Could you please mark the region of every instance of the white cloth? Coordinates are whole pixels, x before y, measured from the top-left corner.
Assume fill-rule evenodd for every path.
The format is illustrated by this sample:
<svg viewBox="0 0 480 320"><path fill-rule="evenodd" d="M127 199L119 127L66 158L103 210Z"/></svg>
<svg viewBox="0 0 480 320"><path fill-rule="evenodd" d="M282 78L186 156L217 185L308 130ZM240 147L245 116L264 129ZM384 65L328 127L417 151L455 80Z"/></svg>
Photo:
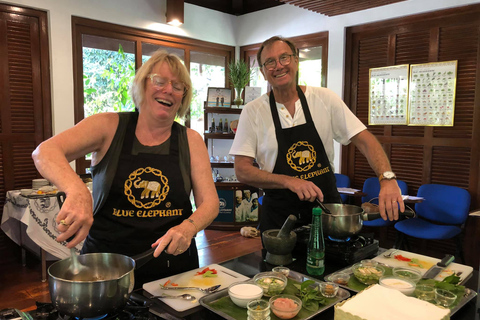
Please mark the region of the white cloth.
<svg viewBox="0 0 480 320"><path fill-rule="evenodd" d="M255 158L260 168L268 172L273 172L278 150L275 129L269 103L269 96L265 94L246 105L242 111L234 141L230 150L230 155L240 155ZM366 129L365 125L352 113L341 99L332 91L326 88L307 87L305 95L313 121L325 148L330 164L334 170L334 147L333 140L345 145L349 144L352 137ZM288 128L303 124L306 122L300 100L296 100L293 120L283 104L276 103L282 128Z"/></svg>
<svg viewBox="0 0 480 320"><path fill-rule="evenodd" d="M36 248L32 248L27 240L31 239L34 243L55 257L62 259L70 257L71 251L66 246L66 242L59 243L55 240L59 233L55 219L60 210L56 196L37 198L27 198L20 195L20 191L7 191L6 199L3 210L3 214L1 228L13 241L20 245L24 245L36 251ZM83 244L83 241L75 247L78 254ZM25 232L29 239L25 239L23 232ZM50 260L47 256L47 260Z"/></svg>

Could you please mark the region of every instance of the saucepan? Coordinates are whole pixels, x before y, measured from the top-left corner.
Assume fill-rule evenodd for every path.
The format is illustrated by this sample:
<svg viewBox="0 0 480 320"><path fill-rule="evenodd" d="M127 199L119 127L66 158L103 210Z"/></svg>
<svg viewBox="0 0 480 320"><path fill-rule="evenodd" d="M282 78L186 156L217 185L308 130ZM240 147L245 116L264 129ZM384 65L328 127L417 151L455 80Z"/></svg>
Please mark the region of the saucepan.
<svg viewBox="0 0 480 320"><path fill-rule="evenodd" d="M153 258L154 247L134 257L111 253L91 253L78 256L78 262L84 266L86 271L78 275L72 276L70 269L72 261L71 257L55 262L48 268L50 296L53 304L60 313L65 315L82 318L92 318L107 314L125 306L134 287L134 270L142 266Z"/></svg>
<svg viewBox="0 0 480 320"><path fill-rule="evenodd" d="M380 218L380 213L365 213L362 208L354 205L342 204L338 204L321 204L331 213L322 214L322 218L323 232L325 236L329 236L338 239L343 239L359 234L363 226L363 221L368 221ZM399 216L410 217L414 217L415 213L412 211L406 211L404 212L399 212Z"/></svg>

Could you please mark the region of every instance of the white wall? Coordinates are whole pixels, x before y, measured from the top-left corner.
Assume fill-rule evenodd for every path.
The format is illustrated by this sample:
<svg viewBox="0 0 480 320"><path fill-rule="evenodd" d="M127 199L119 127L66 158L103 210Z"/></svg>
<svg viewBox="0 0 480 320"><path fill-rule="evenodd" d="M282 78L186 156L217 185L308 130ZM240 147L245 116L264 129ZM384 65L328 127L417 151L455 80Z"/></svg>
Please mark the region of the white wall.
<svg viewBox="0 0 480 320"><path fill-rule="evenodd" d="M53 119L53 132L58 133L74 125L73 95L73 77L71 16L78 16L128 26L150 30L233 46L237 47L261 42L274 35L281 35L288 37L325 31L329 32L328 87L343 97L344 44L346 27L409 15L476 3L480 3L480 0L410 0L390 5L339 16L329 17L289 5L283 5L237 17L185 3L185 24L178 29L164 24L166 1L161 0L18 0L5 3L40 9L48 12L50 45ZM340 148L336 144L336 172L340 167Z"/></svg>

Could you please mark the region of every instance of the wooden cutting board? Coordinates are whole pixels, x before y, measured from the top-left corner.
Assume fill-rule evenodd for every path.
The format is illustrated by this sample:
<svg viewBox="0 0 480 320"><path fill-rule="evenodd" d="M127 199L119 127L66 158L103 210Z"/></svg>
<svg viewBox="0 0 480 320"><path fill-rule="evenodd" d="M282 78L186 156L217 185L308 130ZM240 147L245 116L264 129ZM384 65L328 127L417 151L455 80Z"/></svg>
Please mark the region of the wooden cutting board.
<svg viewBox="0 0 480 320"><path fill-rule="evenodd" d="M379 255L373 259L377 261L385 264L391 267L406 267L418 270L423 274L432 266L436 264L442 260L440 259L409 252L400 250L394 253L391 258L386 258L383 256L397 249L390 249ZM442 281L446 277L452 274L457 272L461 272L460 278L462 283L472 275L473 269L472 267L456 263L451 263L448 267L438 274L435 280ZM420 266L414 266L409 262L405 261L401 261L394 258L395 255L400 255L407 258L414 259L418 260Z"/></svg>
<svg viewBox="0 0 480 320"><path fill-rule="evenodd" d="M237 282L242 282L250 279L250 278L224 267L217 264L213 264L208 266L211 269L216 269L218 277L208 278L204 278L196 273L206 268L207 266L201 268L189 271L183 273L144 284L142 289L153 295L160 295L164 294L173 295L179 295L185 293L193 294L198 299L195 301L189 301L181 299L160 299L165 303L177 311L182 312L200 305L199 304L199 299L207 294L197 290L175 290L161 289L160 284L164 284L166 281L170 280L180 286L192 286L206 288L219 284L222 286L217 290L222 290L226 288L231 284Z"/></svg>

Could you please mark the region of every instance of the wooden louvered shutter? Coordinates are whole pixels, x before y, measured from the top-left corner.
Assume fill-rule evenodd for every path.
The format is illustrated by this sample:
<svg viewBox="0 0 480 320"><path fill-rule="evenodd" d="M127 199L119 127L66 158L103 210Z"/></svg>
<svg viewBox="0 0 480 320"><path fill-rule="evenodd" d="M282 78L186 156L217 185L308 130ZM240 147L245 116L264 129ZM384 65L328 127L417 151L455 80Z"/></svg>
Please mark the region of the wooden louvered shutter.
<svg viewBox="0 0 480 320"><path fill-rule="evenodd" d="M368 99L369 69L373 68L405 64L415 64L442 61L458 60L454 123L454 127L433 127L397 125L393 126L368 126L369 130L375 135L383 146L391 162L392 168L399 178L407 183L410 195L415 195L422 184L433 183L457 186L468 190L472 197L471 209L479 208L480 200L480 168L478 164L480 159L480 96L478 92L480 77L480 4L462 7L348 28L347 33L345 100L362 122L368 125ZM361 189L366 178L375 175L364 156L353 145L343 148L342 161L342 173L349 175L355 188ZM471 265L478 265L478 250L475 245L465 246L466 255ZM435 242L428 247L439 252L454 252L454 244ZM465 239L465 243L471 243L476 239ZM467 237L472 233L467 227ZM388 236L394 239L394 232ZM474 254L468 257L469 251Z"/></svg>
<svg viewBox="0 0 480 320"><path fill-rule="evenodd" d="M46 13L37 11L4 5L0 5L0 89L0 153L0 205L3 209L6 192L10 190L24 188L31 188L32 180L39 177L30 154L40 142L51 135L51 123L48 48Z"/></svg>

